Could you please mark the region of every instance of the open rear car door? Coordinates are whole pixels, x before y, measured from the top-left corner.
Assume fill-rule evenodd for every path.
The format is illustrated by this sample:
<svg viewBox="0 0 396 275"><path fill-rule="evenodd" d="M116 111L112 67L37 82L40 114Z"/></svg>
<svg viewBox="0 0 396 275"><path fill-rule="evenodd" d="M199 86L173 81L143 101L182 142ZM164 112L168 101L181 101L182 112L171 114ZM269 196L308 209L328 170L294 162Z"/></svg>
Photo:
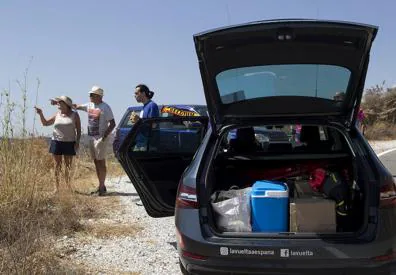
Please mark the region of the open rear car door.
<svg viewBox="0 0 396 275"><path fill-rule="evenodd" d="M124 169L137 191L148 214L153 217L164 217L173 215L178 184L184 170L189 165L205 134L207 129L208 121L208 117L171 117L167 118L155 118L139 120L133 127L121 145L119 151L119 160Z"/></svg>

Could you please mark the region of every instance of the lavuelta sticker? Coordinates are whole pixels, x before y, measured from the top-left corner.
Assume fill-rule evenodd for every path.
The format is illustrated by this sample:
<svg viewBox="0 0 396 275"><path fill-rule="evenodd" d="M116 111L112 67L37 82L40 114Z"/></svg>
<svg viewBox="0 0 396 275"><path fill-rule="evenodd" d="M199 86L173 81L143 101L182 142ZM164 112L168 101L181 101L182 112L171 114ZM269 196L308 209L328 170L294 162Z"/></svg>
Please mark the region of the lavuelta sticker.
<svg viewBox="0 0 396 275"><path fill-rule="evenodd" d="M310 257L314 256L314 252L310 250L298 250L284 249L280 249L280 257L284 258L295 257Z"/></svg>
<svg viewBox="0 0 396 275"><path fill-rule="evenodd" d="M164 106L161 110L161 113L168 113L173 114L177 116L200 116L199 114L193 111L186 110L168 106Z"/></svg>
<svg viewBox="0 0 396 275"><path fill-rule="evenodd" d="M275 255L275 251L273 250L265 250L257 249L243 248L239 249L224 247L220 247L220 255L224 256L235 255L243 255L262 256L271 256Z"/></svg>

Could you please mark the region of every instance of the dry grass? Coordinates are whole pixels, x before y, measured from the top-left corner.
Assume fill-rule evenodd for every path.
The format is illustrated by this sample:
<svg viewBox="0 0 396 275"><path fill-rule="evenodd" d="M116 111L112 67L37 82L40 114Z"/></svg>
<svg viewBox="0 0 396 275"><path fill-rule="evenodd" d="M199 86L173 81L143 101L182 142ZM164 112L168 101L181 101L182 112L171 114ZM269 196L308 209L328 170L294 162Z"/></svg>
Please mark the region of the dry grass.
<svg viewBox="0 0 396 275"><path fill-rule="evenodd" d="M73 174L73 183L74 189L81 192L77 194L64 187L58 195L54 195L53 161L48 151L48 146L44 139L25 139L21 140L11 139L1 139L0 145L0 274L52 274L63 273L65 269L48 242L55 237L74 233L85 229L80 220L106 216L110 209L115 209L119 203L117 197L95 197L87 196L97 185L95 170L92 162L83 156L75 159ZM109 162L109 176L120 175L122 170L116 162ZM115 234L127 228L110 227L106 229L95 229L98 235L110 234L114 230Z"/></svg>
<svg viewBox="0 0 396 275"><path fill-rule="evenodd" d="M27 122L31 118L27 116L27 99L33 96L27 92L32 90L27 84L29 67L32 60L30 60L29 65L24 72L22 81L17 81L20 91L5 90L0 93L0 239L0 274L84 274L84 269L69 267L58 255L54 248L53 241L60 236L82 232L85 228L81 221L86 219L106 216L109 208L115 209L117 204L117 198L107 198L99 201L97 197L86 196L98 186L93 163L82 147L81 154L74 160L72 176L73 180L72 184L74 189L83 192L74 193L63 184L59 194L54 195L55 185L52 156L48 152L48 145L45 139L34 138L36 115L33 119L33 135L28 137ZM114 176L123 175L122 169L112 155L108 165L108 176ZM40 82L37 78L36 103L39 92ZM12 96L20 98L19 102L14 102Z"/></svg>
<svg viewBox="0 0 396 275"><path fill-rule="evenodd" d="M366 90L362 104L364 110L366 115L365 123L367 127L365 134L368 139L385 140L396 139L396 88L385 88L385 81L380 85L374 86Z"/></svg>
<svg viewBox="0 0 396 275"><path fill-rule="evenodd" d="M80 267L79 265L79 269L84 270L84 272L83 274L104 274L121 275L141 275L141 273L139 272L127 272L114 269L95 269L91 267L81 265ZM74 274L76 273L71 273Z"/></svg>
<svg viewBox="0 0 396 275"><path fill-rule="evenodd" d="M115 237L132 237L136 235L138 233L143 230L143 228L137 225L131 224L121 224L123 223L115 224L111 224L103 222L101 223L91 224L86 226L85 232L97 238L110 239L108 238Z"/></svg>
<svg viewBox="0 0 396 275"><path fill-rule="evenodd" d="M384 122L378 121L371 125L368 125L366 130L365 133L365 137L369 140L375 140L379 138L379 136L381 140L392 140L396 139L396 125Z"/></svg>

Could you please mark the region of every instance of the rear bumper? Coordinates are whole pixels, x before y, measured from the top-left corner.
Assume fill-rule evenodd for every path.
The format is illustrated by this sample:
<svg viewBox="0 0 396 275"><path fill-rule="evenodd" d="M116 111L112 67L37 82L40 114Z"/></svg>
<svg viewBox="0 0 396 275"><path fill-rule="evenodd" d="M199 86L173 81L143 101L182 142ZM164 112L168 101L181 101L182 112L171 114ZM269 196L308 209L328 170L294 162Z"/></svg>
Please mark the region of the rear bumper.
<svg viewBox="0 0 396 275"><path fill-rule="evenodd" d="M204 238L203 235L208 235L206 231L202 231L202 226L199 221L198 210L182 210L178 209L176 217L176 226L183 241L183 248L178 247L181 261L186 270L193 274L306 274L333 275L340 274L375 275L396 274L395 262L396 258L396 222L394 209L380 211L375 241L363 243L346 243L332 242L321 239L268 239L264 240L250 239L210 237ZM181 248L190 253L191 257L182 252ZM205 260L198 260L199 256Z"/></svg>
<svg viewBox="0 0 396 275"><path fill-rule="evenodd" d="M214 274L256 274L279 275L350 275L348 274L355 275L396 275L396 270L395 265L390 263L379 265L368 265L365 263L359 265L358 262L350 263L348 267L340 267L336 265L323 267L317 266L312 262L304 264L300 264L300 268L292 267L285 263L273 262L262 267L256 266L249 266L247 265L243 267L231 264L225 265L218 262L192 263L185 259L181 259L187 271L192 274L203 274L207 275Z"/></svg>

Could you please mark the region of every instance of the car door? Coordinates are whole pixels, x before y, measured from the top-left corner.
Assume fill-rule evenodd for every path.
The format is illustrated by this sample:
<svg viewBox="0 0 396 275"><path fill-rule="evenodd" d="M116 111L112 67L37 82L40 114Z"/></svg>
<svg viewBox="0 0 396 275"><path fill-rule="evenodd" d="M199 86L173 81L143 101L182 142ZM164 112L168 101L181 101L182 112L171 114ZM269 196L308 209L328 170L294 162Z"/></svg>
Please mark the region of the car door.
<svg viewBox="0 0 396 275"><path fill-rule="evenodd" d="M163 217L173 215L177 189L179 181L184 170L189 165L205 134L207 129L208 121L208 117L175 117L142 119L134 125L121 145L119 151L119 161L136 189L148 214L153 217Z"/></svg>

